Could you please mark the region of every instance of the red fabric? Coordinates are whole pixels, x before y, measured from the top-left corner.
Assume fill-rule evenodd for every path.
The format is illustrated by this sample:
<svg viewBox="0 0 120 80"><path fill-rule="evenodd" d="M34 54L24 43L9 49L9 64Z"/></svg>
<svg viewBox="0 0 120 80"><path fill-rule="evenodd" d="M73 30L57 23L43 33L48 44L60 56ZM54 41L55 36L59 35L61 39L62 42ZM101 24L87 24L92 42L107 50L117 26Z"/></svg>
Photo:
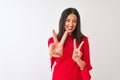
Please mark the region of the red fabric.
<svg viewBox="0 0 120 80"><path fill-rule="evenodd" d="M53 65L56 60L56 64L53 71L52 80L90 80L91 77L89 71L90 70L92 69L90 62L89 46L88 39L85 37L84 37L81 39L85 42L84 43L81 49L82 53L83 53L82 58L86 63L87 64L84 70L80 70L80 67L72 60L73 48L73 43L74 39L73 39L72 35L69 35L66 40L66 43L65 41L63 48L64 46L63 51L63 55L59 58L52 57L50 60L51 60L51 69ZM48 48L51 42L52 43L54 42L52 36L50 39L49 37L48 44ZM79 45L77 42L77 46Z"/></svg>

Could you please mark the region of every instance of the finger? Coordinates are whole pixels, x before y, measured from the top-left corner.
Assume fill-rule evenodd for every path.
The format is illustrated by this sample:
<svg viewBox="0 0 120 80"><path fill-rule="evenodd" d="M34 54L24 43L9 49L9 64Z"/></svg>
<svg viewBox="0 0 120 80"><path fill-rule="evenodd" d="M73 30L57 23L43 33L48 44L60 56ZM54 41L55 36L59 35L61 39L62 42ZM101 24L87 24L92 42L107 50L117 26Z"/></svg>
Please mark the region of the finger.
<svg viewBox="0 0 120 80"><path fill-rule="evenodd" d="M49 48L49 52L53 52L54 48L54 44L50 44Z"/></svg>
<svg viewBox="0 0 120 80"><path fill-rule="evenodd" d="M58 40L56 33L54 29L52 29L53 39L55 43L59 41Z"/></svg>
<svg viewBox="0 0 120 80"><path fill-rule="evenodd" d="M76 49L76 39L74 39L74 49Z"/></svg>
<svg viewBox="0 0 120 80"><path fill-rule="evenodd" d="M49 47L49 51L50 57L52 56L53 52L54 45L51 43Z"/></svg>
<svg viewBox="0 0 120 80"><path fill-rule="evenodd" d="M85 41L82 41L79 46L78 49L79 50L80 50L84 42Z"/></svg>
<svg viewBox="0 0 120 80"><path fill-rule="evenodd" d="M68 33L69 32L65 31L62 38L60 42L62 46L63 44L64 46L64 43L67 37Z"/></svg>
<svg viewBox="0 0 120 80"><path fill-rule="evenodd" d="M50 49L53 49L55 44L53 43L52 42L49 46Z"/></svg>
<svg viewBox="0 0 120 80"><path fill-rule="evenodd" d="M51 56L56 57L61 57L58 55L54 54Z"/></svg>

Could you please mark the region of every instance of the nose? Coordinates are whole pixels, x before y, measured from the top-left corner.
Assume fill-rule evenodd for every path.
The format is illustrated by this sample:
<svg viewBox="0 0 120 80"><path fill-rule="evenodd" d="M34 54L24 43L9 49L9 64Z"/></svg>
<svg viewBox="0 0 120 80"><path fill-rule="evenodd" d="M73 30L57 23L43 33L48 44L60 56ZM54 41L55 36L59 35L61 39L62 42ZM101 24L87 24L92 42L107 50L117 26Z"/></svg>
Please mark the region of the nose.
<svg viewBox="0 0 120 80"><path fill-rule="evenodd" d="M72 26L73 24L73 22L71 20L69 25Z"/></svg>

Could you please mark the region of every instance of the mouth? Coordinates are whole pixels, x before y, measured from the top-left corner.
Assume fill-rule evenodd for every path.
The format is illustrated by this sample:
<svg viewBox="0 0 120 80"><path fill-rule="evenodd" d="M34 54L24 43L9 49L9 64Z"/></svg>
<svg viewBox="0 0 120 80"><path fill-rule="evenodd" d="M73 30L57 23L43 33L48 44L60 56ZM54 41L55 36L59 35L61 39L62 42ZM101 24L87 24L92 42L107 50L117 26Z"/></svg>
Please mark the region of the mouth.
<svg viewBox="0 0 120 80"><path fill-rule="evenodd" d="M68 26L68 30L72 30L74 28L72 26Z"/></svg>

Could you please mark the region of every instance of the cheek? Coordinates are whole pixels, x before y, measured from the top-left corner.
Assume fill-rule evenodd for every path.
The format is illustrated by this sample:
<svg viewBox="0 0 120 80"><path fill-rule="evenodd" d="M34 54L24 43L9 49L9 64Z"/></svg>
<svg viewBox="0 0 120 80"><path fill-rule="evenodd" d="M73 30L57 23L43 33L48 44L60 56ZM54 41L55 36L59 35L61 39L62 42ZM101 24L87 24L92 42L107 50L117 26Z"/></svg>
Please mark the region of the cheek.
<svg viewBox="0 0 120 80"><path fill-rule="evenodd" d="M64 29L67 30L67 28L68 27L64 26Z"/></svg>
<svg viewBox="0 0 120 80"><path fill-rule="evenodd" d="M78 27L77 26L77 24L74 24L74 28Z"/></svg>
<svg viewBox="0 0 120 80"><path fill-rule="evenodd" d="M75 28L77 25L77 23L74 23Z"/></svg>
<svg viewBox="0 0 120 80"><path fill-rule="evenodd" d="M74 31L76 27L76 26L75 24L74 27Z"/></svg>

